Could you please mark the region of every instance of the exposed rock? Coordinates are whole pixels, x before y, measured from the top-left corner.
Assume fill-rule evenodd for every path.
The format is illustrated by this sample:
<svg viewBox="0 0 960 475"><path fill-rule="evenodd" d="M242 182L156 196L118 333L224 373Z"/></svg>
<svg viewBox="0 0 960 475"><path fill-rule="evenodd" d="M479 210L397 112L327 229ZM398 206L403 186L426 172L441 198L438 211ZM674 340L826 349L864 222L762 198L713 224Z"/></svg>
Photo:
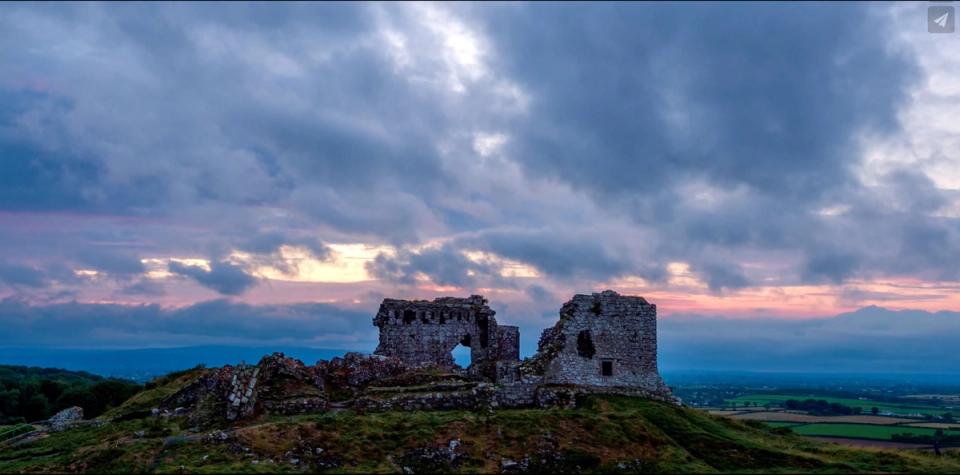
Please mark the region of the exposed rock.
<svg viewBox="0 0 960 475"><path fill-rule="evenodd" d="M75 406L59 411L48 420L51 431L58 432L66 430L83 420L83 408L76 406Z"/></svg>
<svg viewBox="0 0 960 475"><path fill-rule="evenodd" d="M322 379L317 367L308 367L298 360L286 357L280 352L265 357L255 366L246 365L228 366L208 371L187 386L163 401L160 406L161 412L177 405L191 407L190 415L192 422L205 424L224 419L230 421L247 418L258 412L285 414L323 411L327 402Z"/></svg>
<svg viewBox="0 0 960 475"><path fill-rule="evenodd" d="M470 457L460 449L461 445L459 439L453 439L446 447L432 448L418 448L405 451L398 462L405 473L419 474L424 473L446 473L458 467Z"/></svg>
<svg viewBox="0 0 960 475"><path fill-rule="evenodd" d="M210 433L205 436L203 440L207 443L222 443L226 442L230 440L230 435L226 432L221 430L217 430Z"/></svg>
<svg viewBox="0 0 960 475"><path fill-rule="evenodd" d="M349 352L342 357L336 357L329 361L318 361L317 366L319 372L325 376L325 380L331 387L339 389L348 388L360 389L373 382L389 379L405 373L408 369L399 358L376 355L366 355L355 352Z"/></svg>

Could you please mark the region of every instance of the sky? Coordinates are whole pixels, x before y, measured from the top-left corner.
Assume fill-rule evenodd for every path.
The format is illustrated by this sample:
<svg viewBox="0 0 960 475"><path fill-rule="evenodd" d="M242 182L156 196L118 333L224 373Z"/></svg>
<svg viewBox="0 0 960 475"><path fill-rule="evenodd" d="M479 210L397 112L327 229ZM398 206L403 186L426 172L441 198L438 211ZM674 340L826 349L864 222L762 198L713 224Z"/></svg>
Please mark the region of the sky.
<svg viewBox="0 0 960 475"><path fill-rule="evenodd" d="M759 3L735 4L158 3L82 4L5 3L0 9L0 311L0 346L107 347L262 343L372 350L377 338L371 320L382 299L484 294L502 323L520 325L527 349L573 294L612 289L657 303L665 348L726 348L747 334L758 348L741 350L740 357L786 351L785 340L806 344L790 355L817 354L836 363L847 348L862 361L894 361L885 352L895 340L927 349L902 369L937 361L956 362L943 345L960 337L960 54L960 35L927 33L925 3ZM676 358L707 358L705 350Z"/></svg>

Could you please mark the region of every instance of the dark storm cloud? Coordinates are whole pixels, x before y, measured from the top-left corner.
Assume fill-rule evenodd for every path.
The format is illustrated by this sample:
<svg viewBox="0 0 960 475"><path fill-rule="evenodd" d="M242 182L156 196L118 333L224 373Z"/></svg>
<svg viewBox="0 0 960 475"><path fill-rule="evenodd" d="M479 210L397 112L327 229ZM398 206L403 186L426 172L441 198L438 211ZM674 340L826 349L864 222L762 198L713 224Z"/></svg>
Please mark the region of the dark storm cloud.
<svg viewBox="0 0 960 475"><path fill-rule="evenodd" d="M168 264L169 272L191 278L201 285L225 295L241 295L257 283L257 279L246 272L242 267L226 262L210 261L210 271L202 267L184 264L173 261Z"/></svg>
<svg viewBox="0 0 960 475"><path fill-rule="evenodd" d="M330 257L331 250L328 246L315 237L303 236L305 237L297 237L291 236L278 232L267 232L265 233L258 233L248 238L239 246L241 250L258 254L269 254L278 252L283 245L301 246L307 248L313 255L319 259L326 259Z"/></svg>
<svg viewBox="0 0 960 475"><path fill-rule="evenodd" d="M888 48L887 33L870 5L845 4L832 9L812 4L648 4L614 5L529 4L512 6L487 16L486 29L498 46L500 65L533 96L530 116L513 124L508 152L525 166L530 174L556 177L630 214L638 222L657 230L657 253L643 257L648 261L682 260L698 268L723 272L706 272L712 288L725 283L735 287L749 285L747 277L726 271L737 264L713 266L718 256L747 249L798 252L809 255L795 277L805 282L839 281L857 274L861 259L852 253L826 250L816 236L831 226L817 213L823 206L852 201L863 187L854 173L860 162L857 139L864 130L891 132L898 130L897 111L918 74L914 61ZM935 192L903 197L912 213L931 211L941 204ZM924 176L915 173L891 177L890 184L911 190L923 185ZM707 208L693 205L690 194L702 191L720 195ZM850 227L876 226L874 222L855 222ZM558 49L558 38L570 39Z"/></svg>
<svg viewBox="0 0 960 475"><path fill-rule="evenodd" d="M619 5L529 4L492 15L486 26L497 43L505 69L534 95L534 112L511 144L517 157L538 173L553 175L602 195L651 193L687 175L702 175L723 188L742 185L792 201L812 202L835 187L852 184L851 167L857 162L851 148L856 133L864 126L891 128L896 125L896 107L904 97L904 88L915 75L913 65L887 48L884 28L877 28L867 5L733 4L641 4ZM557 38L570 39L557 48Z"/></svg>
<svg viewBox="0 0 960 475"><path fill-rule="evenodd" d="M380 254L366 266L369 273L376 278L391 282L407 285L415 285L417 274L423 274L437 285L450 285L465 288L474 288L479 282L504 284L498 279L500 267L493 263L471 260L459 250L449 244L435 249L425 249L418 252L402 251L396 257Z"/></svg>
<svg viewBox="0 0 960 475"><path fill-rule="evenodd" d="M591 279L603 279L620 275L632 270L626 256L619 255L608 249L601 240L559 232L530 230L498 230L483 233L476 237L464 239L461 245L472 246L489 251L506 258L530 264L551 278L565 280L579 277Z"/></svg>
<svg viewBox="0 0 960 475"><path fill-rule="evenodd" d="M443 103L427 96L393 68L392 59L368 39L377 35L373 5L290 5L263 13L259 8L239 5L226 11L201 6L125 6L93 5L53 10L22 5L7 10L0 20L9 26L0 38L7 51L28 40L21 35L49 35L44 44L74 43L95 52L101 50L107 67L87 67L69 61L52 48L4 56L5 69L14 80L1 85L0 103L11 106L0 117L0 148L6 149L2 179L16 186L4 186L1 206L7 209L79 210L168 216L201 206L293 204L316 221L349 231L397 235L399 240L419 240L418 220L397 221L395 217L424 207L443 180L435 144L448 128ZM398 190L396 182L418 182L391 212L378 215L348 199L326 199L369 189ZM242 223L248 213L240 212L233 219ZM300 197L324 196L320 203ZM96 105L110 103L109 111ZM298 199L286 201L292 191Z"/></svg>
<svg viewBox="0 0 960 475"><path fill-rule="evenodd" d="M490 283L495 269L466 260L464 251L483 250L536 267L547 278L587 285L628 274L663 283L668 262L686 262L716 292L768 281L744 264L748 253L796 262L777 282L836 282L873 275L957 278L960 243L958 220L933 217L951 201L918 171L897 171L872 190L857 177L862 132L897 132L897 111L917 77L916 65L890 45L891 32L879 18L881 6L864 4L510 4L506 5L358 4L182 4L14 4L0 12L0 66L0 210L135 217L153 220L150 228L117 236L123 251L93 256L94 233L39 236L49 261L75 260L125 280L126 289L142 295L135 256L227 255L236 249L256 254L252 263L293 271L277 254L283 244L307 247L320 260L331 256L325 242L360 242L400 246L398 258L380 257L369 267L381 280L410 284L419 272L450 285ZM174 265L175 271L228 296L241 294L257 282L243 270L218 261L212 271ZM479 132L503 132L508 139L489 157L470 147ZM452 237L444 249L412 252L410 245ZM550 196L532 197L519 192L544 182L555 183ZM38 245L21 239L1 252L9 257ZM520 164L523 178L502 180L513 164ZM822 208L847 205L847 214L823 215ZM0 241L6 243L17 230L3 230ZM543 206L556 200L577 209ZM562 201L573 194L590 203ZM477 51L460 47L473 38Z"/></svg>

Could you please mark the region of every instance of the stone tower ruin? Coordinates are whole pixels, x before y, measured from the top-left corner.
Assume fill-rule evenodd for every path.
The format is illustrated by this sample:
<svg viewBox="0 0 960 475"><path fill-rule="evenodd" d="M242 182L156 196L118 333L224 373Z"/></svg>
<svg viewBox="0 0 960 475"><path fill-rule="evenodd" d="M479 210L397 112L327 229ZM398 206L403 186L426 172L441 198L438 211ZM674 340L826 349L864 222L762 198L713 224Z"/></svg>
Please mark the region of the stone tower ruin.
<svg viewBox="0 0 960 475"><path fill-rule="evenodd" d="M567 384L598 387L623 387L640 388L656 393L669 393L658 372L657 359L656 305L650 304L643 297L625 296L609 290L591 295L578 294L562 306L559 320L555 326L544 331L540 339L538 353L535 357L540 359L544 384L563 385Z"/></svg>

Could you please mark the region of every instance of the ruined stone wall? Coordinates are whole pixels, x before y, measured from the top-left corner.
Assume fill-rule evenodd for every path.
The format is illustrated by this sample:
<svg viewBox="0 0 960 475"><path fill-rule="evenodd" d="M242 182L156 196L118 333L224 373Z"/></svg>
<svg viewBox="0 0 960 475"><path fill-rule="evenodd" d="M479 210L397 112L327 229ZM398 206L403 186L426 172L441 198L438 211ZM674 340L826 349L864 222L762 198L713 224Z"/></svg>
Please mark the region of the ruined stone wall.
<svg viewBox="0 0 960 475"><path fill-rule="evenodd" d="M498 342L498 352L497 361L519 361L520 357L520 352L519 345L520 339L519 328L515 326L504 326L498 326L497 336Z"/></svg>
<svg viewBox="0 0 960 475"><path fill-rule="evenodd" d="M542 361L544 384L570 384L603 387L625 387L642 388L651 392L670 395L657 370L656 307L641 297L622 296L612 291L586 295L576 295L562 307L559 322L552 328L545 330L540 342L539 356Z"/></svg>
<svg viewBox="0 0 960 475"><path fill-rule="evenodd" d="M236 367L231 379L229 391L227 395L227 400L228 404L226 416L227 420L235 420L245 418L252 414L256 405L256 398L257 380L261 369L257 366L250 367L242 363Z"/></svg>
<svg viewBox="0 0 960 475"><path fill-rule="evenodd" d="M451 352L459 343L470 348L472 364L471 369L481 374L490 374L503 351L516 360L519 356L519 333L516 327L499 327L494 317L495 313L487 304L487 300L478 294L467 298L442 297L432 301L420 300L411 301L391 299L385 299L373 321L380 330L379 345L373 354L398 358L406 365L413 368L431 366L451 367L455 365Z"/></svg>

